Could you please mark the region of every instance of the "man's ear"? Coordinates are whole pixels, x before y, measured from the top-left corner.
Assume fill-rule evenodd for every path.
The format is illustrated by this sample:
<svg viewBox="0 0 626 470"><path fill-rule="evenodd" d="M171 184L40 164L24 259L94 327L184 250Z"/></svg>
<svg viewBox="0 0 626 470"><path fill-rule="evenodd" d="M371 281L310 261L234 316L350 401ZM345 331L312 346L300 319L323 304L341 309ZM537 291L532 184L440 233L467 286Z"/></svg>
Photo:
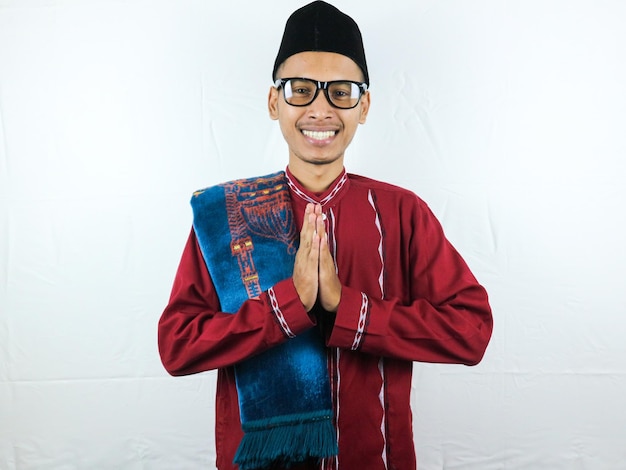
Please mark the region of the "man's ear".
<svg viewBox="0 0 626 470"><path fill-rule="evenodd" d="M272 86L269 91L268 102L268 109L270 118L274 120L278 120L278 100L279 90Z"/></svg>
<svg viewBox="0 0 626 470"><path fill-rule="evenodd" d="M361 124L365 124L366 120L369 110L371 102L370 92L366 91L363 96L362 96L360 105L361 111L359 122Z"/></svg>

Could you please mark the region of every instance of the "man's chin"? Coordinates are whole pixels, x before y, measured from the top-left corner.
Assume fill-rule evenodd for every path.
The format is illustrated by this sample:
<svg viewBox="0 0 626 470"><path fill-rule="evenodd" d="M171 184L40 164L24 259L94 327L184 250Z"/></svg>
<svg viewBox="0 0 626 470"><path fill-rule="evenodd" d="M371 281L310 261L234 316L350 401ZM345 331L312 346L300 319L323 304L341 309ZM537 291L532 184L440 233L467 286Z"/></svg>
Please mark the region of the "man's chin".
<svg viewBox="0 0 626 470"><path fill-rule="evenodd" d="M329 165L333 164L342 158L340 157L342 156L326 156L322 157L313 157L303 158L302 160L310 164L322 166L323 165Z"/></svg>
<svg viewBox="0 0 626 470"><path fill-rule="evenodd" d="M327 165L333 163L333 161L325 160L312 160L308 163L319 166Z"/></svg>

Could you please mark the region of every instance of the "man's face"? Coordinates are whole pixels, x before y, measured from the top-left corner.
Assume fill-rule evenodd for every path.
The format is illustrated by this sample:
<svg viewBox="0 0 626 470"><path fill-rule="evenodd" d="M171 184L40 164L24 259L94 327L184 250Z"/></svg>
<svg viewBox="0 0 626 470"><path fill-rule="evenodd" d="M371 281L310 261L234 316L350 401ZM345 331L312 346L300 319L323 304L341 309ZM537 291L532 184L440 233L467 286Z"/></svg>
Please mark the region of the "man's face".
<svg viewBox="0 0 626 470"><path fill-rule="evenodd" d="M283 96L284 90L271 87L268 102L270 117L279 121L281 130L289 148L289 168L313 165L331 165L342 168L344 153L355 134L358 125L365 122L369 108L370 101L369 92L365 93L356 107L352 109L339 109L332 106L321 89L315 100L307 106L298 107L287 104ZM276 78L291 78L295 77L308 78L318 81L349 80L359 82L363 79L361 69L349 58L340 54L325 52L302 52L289 57L278 70Z"/></svg>

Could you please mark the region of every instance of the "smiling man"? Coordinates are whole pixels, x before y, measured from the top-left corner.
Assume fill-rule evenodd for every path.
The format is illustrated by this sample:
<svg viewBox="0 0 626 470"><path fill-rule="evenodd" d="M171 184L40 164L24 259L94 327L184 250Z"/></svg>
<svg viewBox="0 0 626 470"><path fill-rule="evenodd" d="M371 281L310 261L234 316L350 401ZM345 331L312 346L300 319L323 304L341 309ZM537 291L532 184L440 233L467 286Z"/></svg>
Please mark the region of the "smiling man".
<svg viewBox="0 0 626 470"><path fill-rule="evenodd" d="M289 149L287 170L268 175L233 181L193 193L194 223L175 278L170 301L159 321L159 348L164 367L174 376L218 369L215 436L218 469L416 469L410 406L412 363L416 361L475 365L482 359L492 333L492 316L485 290L476 280L460 255L445 237L438 221L423 201L409 190L345 172L344 157L359 125L365 123L370 107L369 77L360 30L351 18L325 2L316 1L294 12L288 20L273 70L273 83L267 100L270 118L277 120Z"/></svg>
<svg viewBox="0 0 626 470"><path fill-rule="evenodd" d="M290 56L277 68L275 86L270 89L269 104L270 117L279 121L282 133L289 147L289 168L303 184L315 191L324 191L337 176L342 172L344 153L354 136L359 125L365 123L369 108L370 98L362 70L352 59L338 53L318 51L304 51Z"/></svg>

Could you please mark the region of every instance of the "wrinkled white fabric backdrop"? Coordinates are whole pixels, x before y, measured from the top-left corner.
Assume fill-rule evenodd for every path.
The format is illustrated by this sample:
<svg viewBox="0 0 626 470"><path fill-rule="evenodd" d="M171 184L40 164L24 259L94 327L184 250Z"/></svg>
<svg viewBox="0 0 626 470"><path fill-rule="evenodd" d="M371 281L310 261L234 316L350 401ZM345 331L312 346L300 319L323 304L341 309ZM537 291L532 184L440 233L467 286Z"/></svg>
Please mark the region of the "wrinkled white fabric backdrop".
<svg viewBox="0 0 626 470"><path fill-rule="evenodd" d="M266 102L273 62L286 16L305 1L142 1L0 0L0 469L213 469L214 372L173 379L161 367L156 346L156 329L192 221L188 201L193 190L232 178L264 174L284 168L288 154L277 125L267 117ZM494 338L481 365L473 367L416 364L413 393L416 449L421 470L458 469L623 469L626 461L626 365L626 249L626 162L626 4L617 0L542 1L478 0L364 2L339 0L335 4L353 16L363 29L372 81L372 110L347 154L347 169L408 187L423 197L442 221L448 235L490 293L495 319Z"/></svg>

